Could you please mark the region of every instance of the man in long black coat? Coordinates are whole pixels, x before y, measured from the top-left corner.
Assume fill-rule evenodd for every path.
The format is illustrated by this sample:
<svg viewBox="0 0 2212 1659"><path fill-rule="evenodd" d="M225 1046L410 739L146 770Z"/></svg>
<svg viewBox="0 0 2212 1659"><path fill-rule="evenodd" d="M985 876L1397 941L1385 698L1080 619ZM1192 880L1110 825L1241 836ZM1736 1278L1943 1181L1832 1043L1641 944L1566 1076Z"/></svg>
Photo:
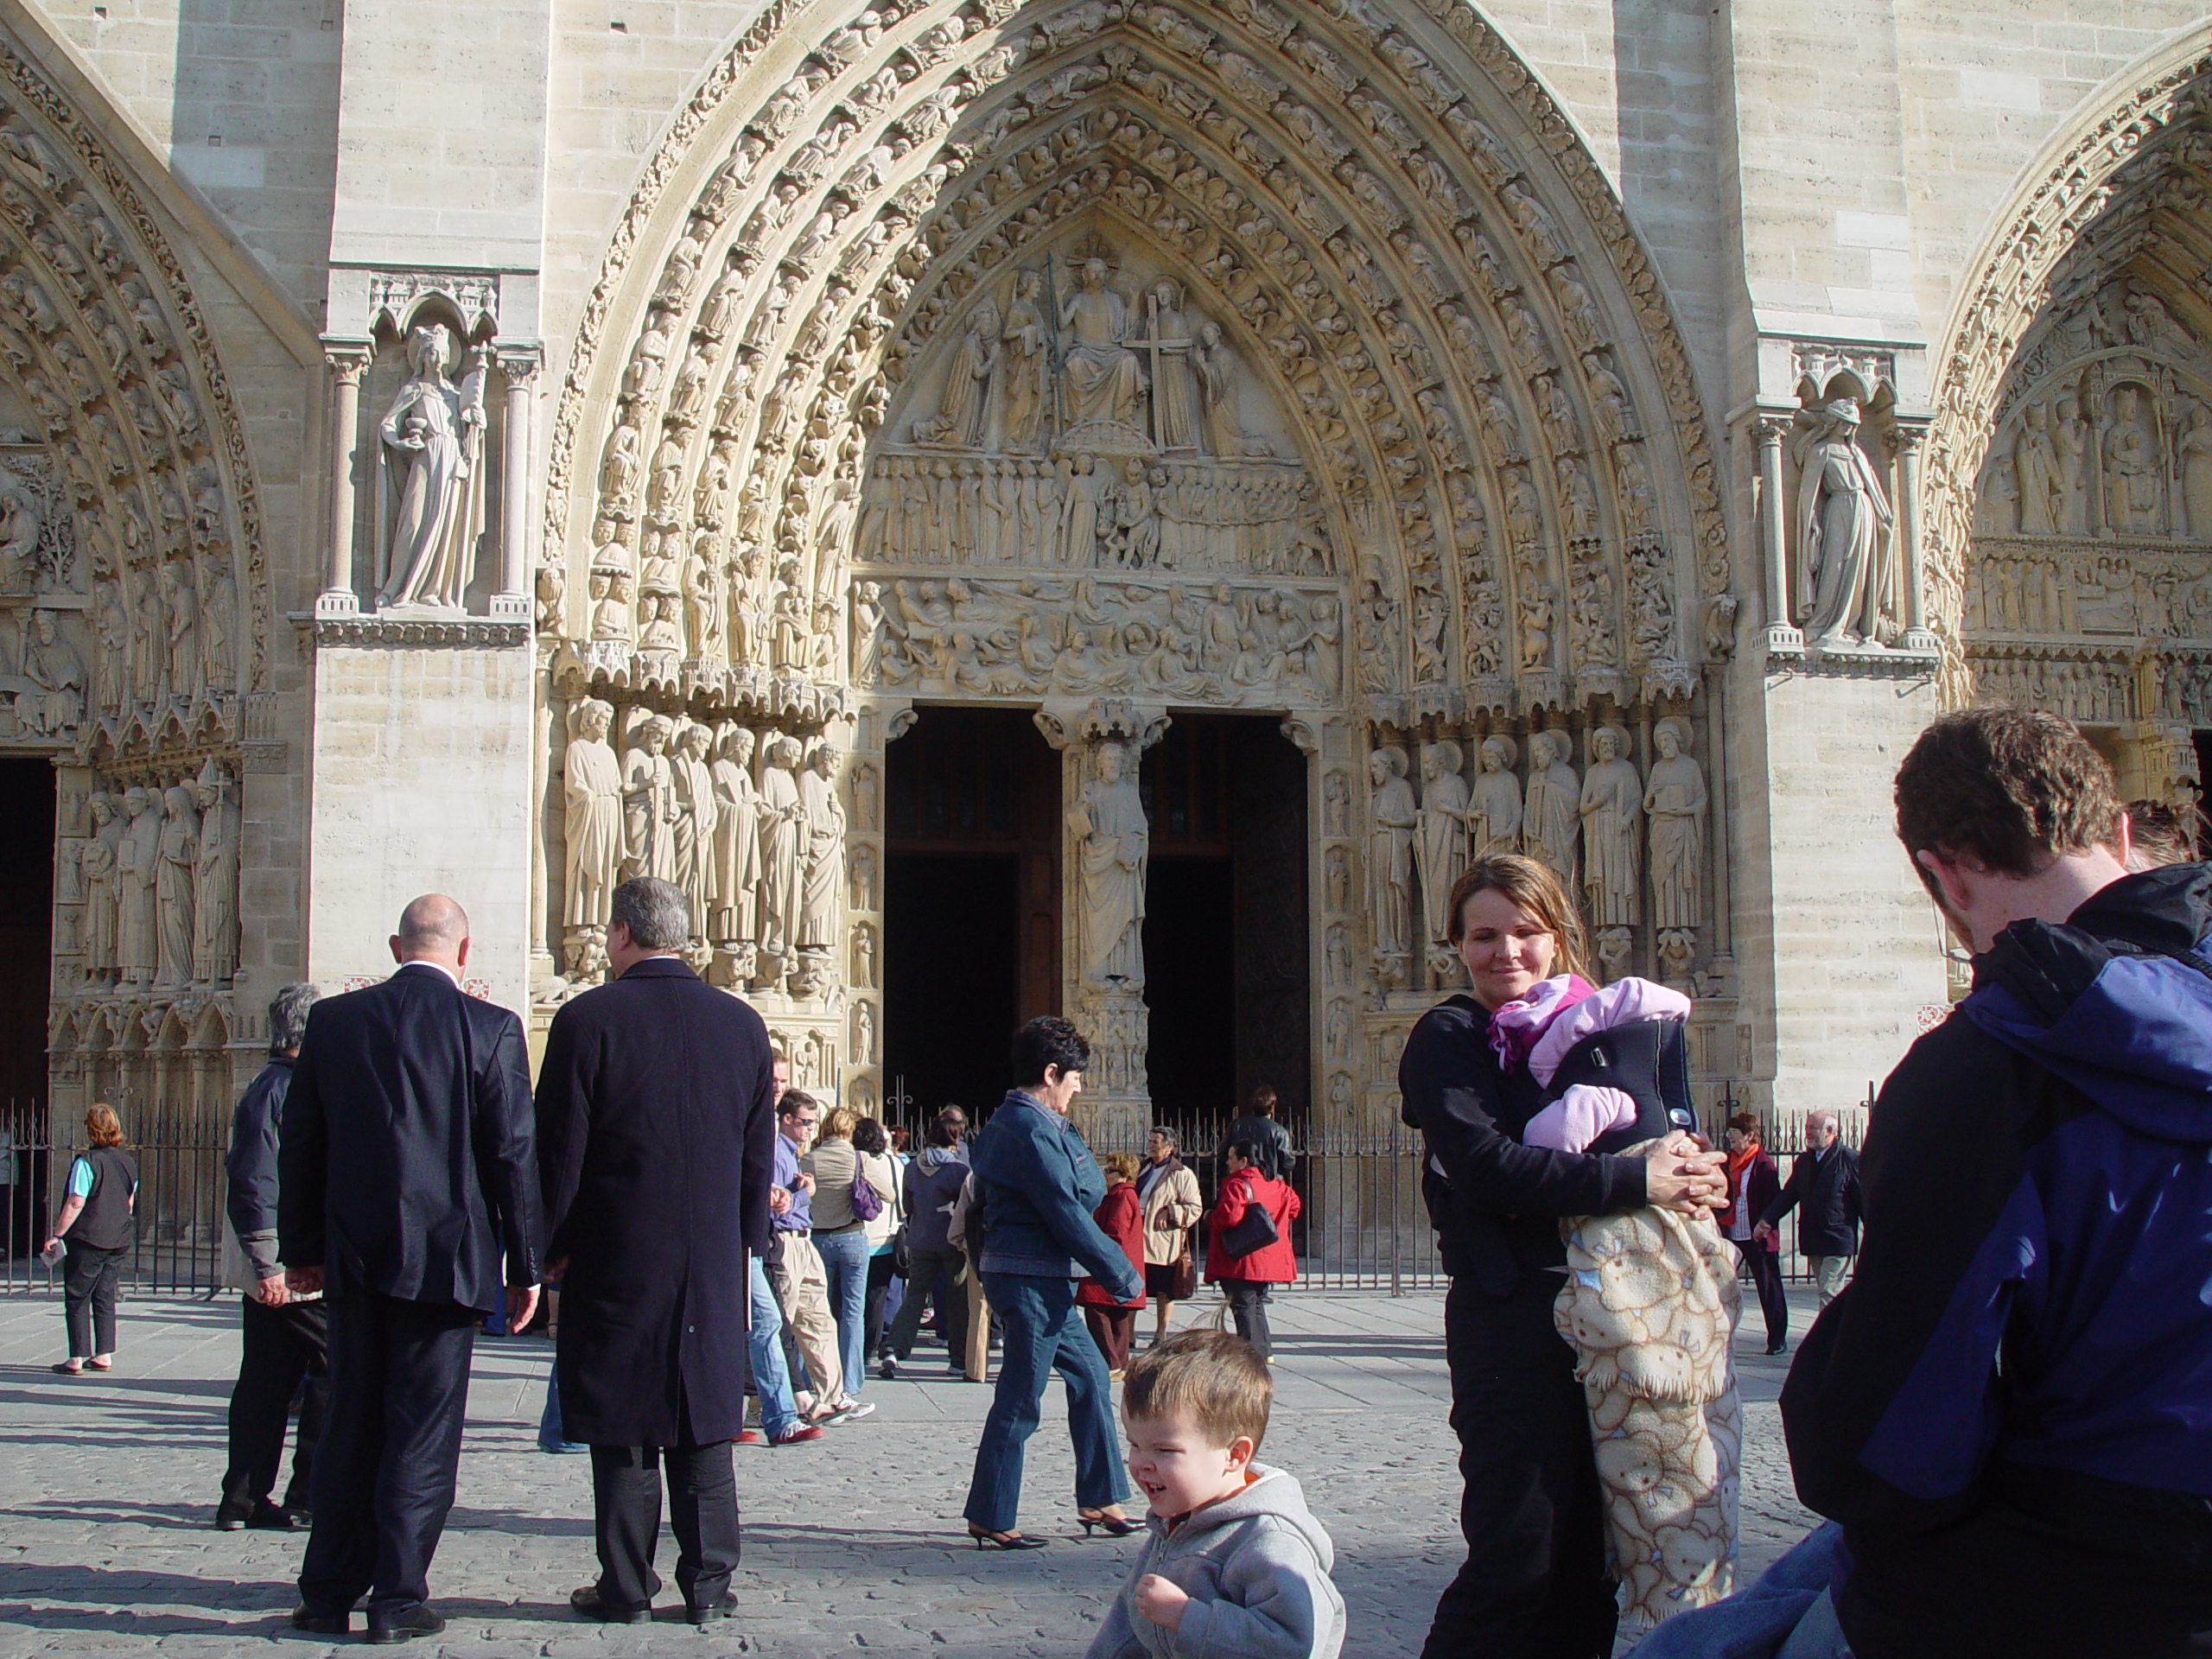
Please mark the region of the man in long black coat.
<svg viewBox="0 0 2212 1659"><path fill-rule="evenodd" d="M664 1469L679 1556L676 1574L690 1618L701 1625L735 1610L727 1583L740 1555L731 1443L743 1430L749 1251L766 1253L775 1118L769 1037L750 1006L702 982L676 955L690 932L687 899L674 885L656 878L634 878L614 893L606 950L618 978L563 1005L550 1030L537 1096L551 1271L566 1270L556 1364L564 1435L592 1446L600 1580L571 1596L576 1611L601 1620L644 1621L661 1581L653 1569Z"/></svg>
<svg viewBox="0 0 2212 1659"><path fill-rule="evenodd" d="M428 894L409 904L390 944L400 969L385 982L315 1004L286 1098L279 1154L278 1252L290 1291L326 1293L332 1396L312 1471L313 1529L301 1571L297 1629L340 1634L355 1601L369 1594L367 1640L386 1643L442 1630L443 1619L426 1606L428 1567L454 1498L474 1334L487 1315L504 1310L512 1331L527 1326L537 1298L539 1195L525 1046L517 1015L463 992L458 978L470 948L466 914L450 897Z"/></svg>

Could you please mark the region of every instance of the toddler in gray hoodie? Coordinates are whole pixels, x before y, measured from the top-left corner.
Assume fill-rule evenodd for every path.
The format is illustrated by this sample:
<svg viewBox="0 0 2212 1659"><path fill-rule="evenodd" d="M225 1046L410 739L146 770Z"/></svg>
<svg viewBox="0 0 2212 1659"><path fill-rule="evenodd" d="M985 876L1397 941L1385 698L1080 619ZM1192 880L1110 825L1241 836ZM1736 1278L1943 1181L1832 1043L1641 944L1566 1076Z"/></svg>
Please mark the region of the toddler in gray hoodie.
<svg viewBox="0 0 2212 1659"><path fill-rule="evenodd" d="M1268 1367L1249 1343L1222 1332L1193 1329L1162 1339L1128 1366L1122 1402L1130 1474L1150 1501L1147 1545L1088 1651L1088 1659L1337 1659L1345 1638L1345 1605L1330 1578L1334 1550L1293 1476L1252 1461L1267 1427L1273 1392Z"/></svg>

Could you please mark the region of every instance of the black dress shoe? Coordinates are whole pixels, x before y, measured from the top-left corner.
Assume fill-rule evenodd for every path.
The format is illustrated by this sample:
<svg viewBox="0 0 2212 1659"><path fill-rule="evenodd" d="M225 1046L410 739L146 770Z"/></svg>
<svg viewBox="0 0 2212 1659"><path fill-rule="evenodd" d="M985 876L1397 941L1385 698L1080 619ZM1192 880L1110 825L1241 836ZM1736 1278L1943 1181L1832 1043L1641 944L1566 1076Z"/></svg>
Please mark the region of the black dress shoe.
<svg viewBox="0 0 2212 1659"><path fill-rule="evenodd" d="M1785 1352L1786 1344L1781 1341L1769 1344L1764 1351L1767 1356L1779 1356Z"/></svg>
<svg viewBox="0 0 2212 1659"><path fill-rule="evenodd" d="M348 1632L351 1614L343 1611L334 1612L320 1611L302 1604L294 1609L289 1617L290 1627L296 1630L319 1635L343 1635Z"/></svg>
<svg viewBox="0 0 2212 1659"><path fill-rule="evenodd" d="M650 1602L631 1605L620 1604L606 1599L596 1586L586 1586L572 1592L569 1604L573 1611L582 1617L605 1623L639 1624L650 1622L653 1616Z"/></svg>
<svg viewBox="0 0 2212 1659"><path fill-rule="evenodd" d="M734 1592L726 1592L715 1601L702 1605L686 1605L685 1616L694 1626L699 1627L734 1616L739 1607L738 1599Z"/></svg>
<svg viewBox="0 0 2212 1659"><path fill-rule="evenodd" d="M372 1611L369 1615L365 1640L371 1644L390 1644L441 1632L446 1628L446 1620L426 1605L419 1604L412 1608L381 1613Z"/></svg>
<svg viewBox="0 0 2212 1659"><path fill-rule="evenodd" d="M245 1528L251 1510L226 1503L219 1505L213 1523L215 1529L226 1531L238 1530Z"/></svg>
<svg viewBox="0 0 2212 1659"><path fill-rule="evenodd" d="M298 1523L291 1513L272 1503L264 1502L257 1504L244 1522L246 1529L252 1529L289 1531L295 1529Z"/></svg>

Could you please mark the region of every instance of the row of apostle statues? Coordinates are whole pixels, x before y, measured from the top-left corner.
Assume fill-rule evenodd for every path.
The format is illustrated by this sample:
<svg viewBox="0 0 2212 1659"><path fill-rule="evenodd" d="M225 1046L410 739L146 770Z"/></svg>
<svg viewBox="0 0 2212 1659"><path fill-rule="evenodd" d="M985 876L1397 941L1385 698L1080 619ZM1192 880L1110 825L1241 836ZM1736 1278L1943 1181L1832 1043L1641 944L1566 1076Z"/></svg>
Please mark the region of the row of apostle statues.
<svg viewBox="0 0 2212 1659"><path fill-rule="evenodd" d="M82 938L85 987L92 991L181 990L189 988L226 988L237 970L241 819L235 783L212 757L194 779L95 790L87 799L91 826L77 853L85 908Z"/></svg>
<svg viewBox="0 0 2212 1659"><path fill-rule="evenodd" d="M730 981L756 992L781 989L800 997L819 995L836 981L832 961L841 940L844 812L836 783L840 751L825 740L806 747L792 734L724 722L715 727L654 713L633 710L619 755L613 742L615 709L606 701L586 698L570 707L562 776L565 810L564 966L570 983L594 982L605 967L604 942L613 890L621 880L646 874L673 881L690 899L695 944L723 958Z"/></svg>
<svg viewBox="0 0 2212 1659"><path fill-rule="evenodd" d="M1366 898L1374 932L1374 970L1387 989L1414 986L1425 968L1433 984L1453 983L1455 964L1446 938L1449 891L1473 859L1503 852L1522 852L1550 866L1580 897L1607 977L1624 972L1636 929L1643 924L1647 883L1657 956L1669 979L1687 978L1696 930L1705 924L1703 871L1709 797L1686 718L1670 715L1654 724L1649 776L1638 772L1625 732L1610 722L1593 726L1587 734L1587 770L1577 777L1568 732L1542 728L1529 734L1527 777L1516 776L1518 747L1511 735L1497 731L1480 738L1471 781L1460 743L1446 738L1420 745L1418 794L1405 750L1386 744L1369 754L1370 800ZM1332 865L1331 908L1344 909L1350 881Z"/></svg>

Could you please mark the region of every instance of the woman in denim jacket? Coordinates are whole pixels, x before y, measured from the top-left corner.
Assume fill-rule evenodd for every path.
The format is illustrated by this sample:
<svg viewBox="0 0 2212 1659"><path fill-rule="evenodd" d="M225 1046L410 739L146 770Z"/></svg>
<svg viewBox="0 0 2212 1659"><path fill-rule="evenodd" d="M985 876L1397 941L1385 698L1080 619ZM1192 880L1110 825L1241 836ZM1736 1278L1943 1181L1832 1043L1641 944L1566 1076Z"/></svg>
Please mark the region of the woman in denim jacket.
<svg viewBox="0 0 2212 1659"><path fill-rule="evenodd" d="M994 1402L985 1424L965 1509L969 1533L982 1548L1033 1549L1046 1541L1016 1531L1025 1444L1039 1422L1041 1397L1051 1370L1058 1370L1066 1388L1077 1467L1077 1520L1119 1536L1136 1529L1119 1507L1128 1491L1113 1420L1109 1376L1102 1356L1081 1320L1075 1297L1077 1281L1088 1274L1124 1301L1142 1295L1142 1282L1123 1250L1096 1225L1091 1214L1105 1193L1103 1174L1066 1116L1089 1058L1089 1044L1068 1020L1040 1015L1015 1033L1011 1058L1015 1085L972 1143L969 1154L983 1235L979 1262L988 1300L1002 1322L1004 1350Z"/></svg>

